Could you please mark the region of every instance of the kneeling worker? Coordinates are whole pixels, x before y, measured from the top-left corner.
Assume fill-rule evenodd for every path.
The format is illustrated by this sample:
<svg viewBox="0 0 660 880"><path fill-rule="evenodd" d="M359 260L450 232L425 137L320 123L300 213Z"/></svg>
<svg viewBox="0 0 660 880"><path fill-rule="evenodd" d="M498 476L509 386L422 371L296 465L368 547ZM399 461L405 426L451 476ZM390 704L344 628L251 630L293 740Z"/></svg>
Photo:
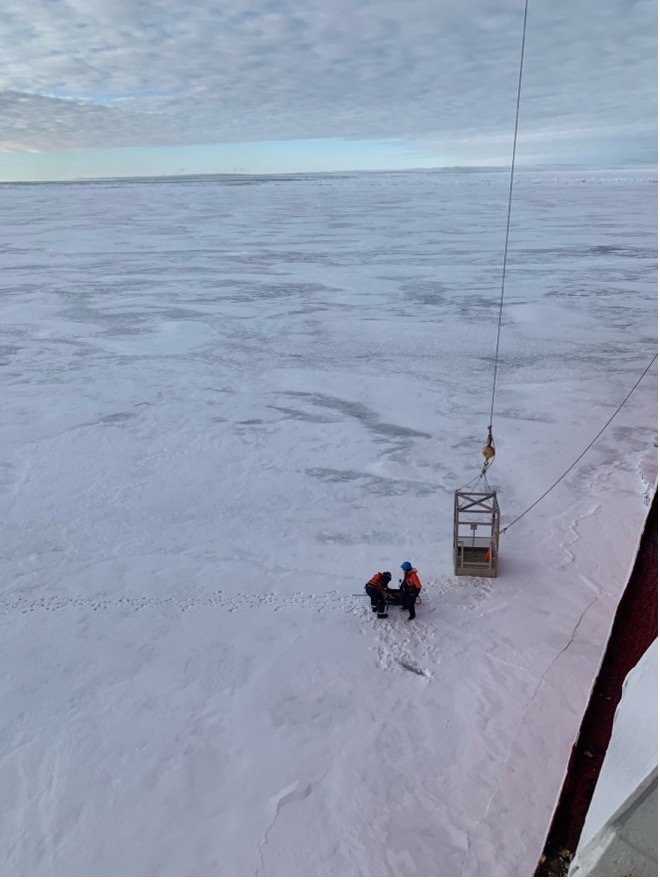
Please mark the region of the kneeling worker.
<svg viewBox="0 0 660 880"><path fill-rule="evenodd" d="M385 610L385 590L390 582L392 577L390 572L378 572L365 584L365 590L371 600L371 607L373 611L378 613L378 618L387 618L388 616Z"/></svg>

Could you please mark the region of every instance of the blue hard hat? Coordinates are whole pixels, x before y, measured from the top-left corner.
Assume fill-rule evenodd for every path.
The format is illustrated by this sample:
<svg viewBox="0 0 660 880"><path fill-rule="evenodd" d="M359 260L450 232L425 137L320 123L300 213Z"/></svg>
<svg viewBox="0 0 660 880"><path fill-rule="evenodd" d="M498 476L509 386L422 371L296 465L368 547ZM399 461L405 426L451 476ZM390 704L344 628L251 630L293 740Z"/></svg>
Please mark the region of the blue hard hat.
<svg viewBox="0 0 660 880"><path fill-rule="evenodd" d="M400 568L406 571L411 570L413 566L411 564L409 561L405 561L401 564Z"/></svg>

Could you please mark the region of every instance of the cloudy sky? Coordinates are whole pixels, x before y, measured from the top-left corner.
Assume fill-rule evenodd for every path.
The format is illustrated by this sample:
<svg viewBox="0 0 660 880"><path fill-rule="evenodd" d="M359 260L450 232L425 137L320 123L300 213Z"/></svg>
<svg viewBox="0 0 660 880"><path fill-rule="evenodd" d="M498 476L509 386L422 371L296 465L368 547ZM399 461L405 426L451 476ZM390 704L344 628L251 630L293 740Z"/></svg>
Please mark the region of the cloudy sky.
<svg viewBox="0 0 660 880"><path fill-rule="evenodd" d="M3 0L0 24L0 180L182 172L323 170L510 163L524 0ZM530 0L520 123L519 154L520 163L651 164L656 163L657 0Z"/></svg>

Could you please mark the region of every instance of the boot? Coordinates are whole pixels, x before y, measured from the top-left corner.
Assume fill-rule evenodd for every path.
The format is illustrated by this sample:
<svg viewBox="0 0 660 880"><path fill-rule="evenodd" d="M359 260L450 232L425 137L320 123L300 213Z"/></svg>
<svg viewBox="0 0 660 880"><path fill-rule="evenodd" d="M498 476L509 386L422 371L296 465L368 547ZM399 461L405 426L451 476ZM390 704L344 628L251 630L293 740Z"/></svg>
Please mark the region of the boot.
<svg viewBox="0 0 660 880"><path fill-rule="evenodd" d="M378 613L378 618L381 619L388 618L389 615L386 613Z"/></svg>

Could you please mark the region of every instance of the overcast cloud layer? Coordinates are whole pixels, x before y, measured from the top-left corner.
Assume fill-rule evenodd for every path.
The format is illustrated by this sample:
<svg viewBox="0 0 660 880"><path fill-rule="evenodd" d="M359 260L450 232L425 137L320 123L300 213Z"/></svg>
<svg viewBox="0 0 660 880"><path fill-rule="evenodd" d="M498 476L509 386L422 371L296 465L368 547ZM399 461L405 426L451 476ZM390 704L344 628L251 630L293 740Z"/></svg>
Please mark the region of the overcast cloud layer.
<svg viewBox="0 0 660 880"><path fill-rule="evenodd" d="M229 3L176 0L5 0L0 28L0 149L47 151L107 147L215 143L307 138L403 138L424 148L444 149L478 142L496 153L499 142L510 144L514 116L524 0L233 0ZM530 0L520 137L527 144L580 139L619 141L629 149L652 140L656 127L656 0Z"/></svg>

